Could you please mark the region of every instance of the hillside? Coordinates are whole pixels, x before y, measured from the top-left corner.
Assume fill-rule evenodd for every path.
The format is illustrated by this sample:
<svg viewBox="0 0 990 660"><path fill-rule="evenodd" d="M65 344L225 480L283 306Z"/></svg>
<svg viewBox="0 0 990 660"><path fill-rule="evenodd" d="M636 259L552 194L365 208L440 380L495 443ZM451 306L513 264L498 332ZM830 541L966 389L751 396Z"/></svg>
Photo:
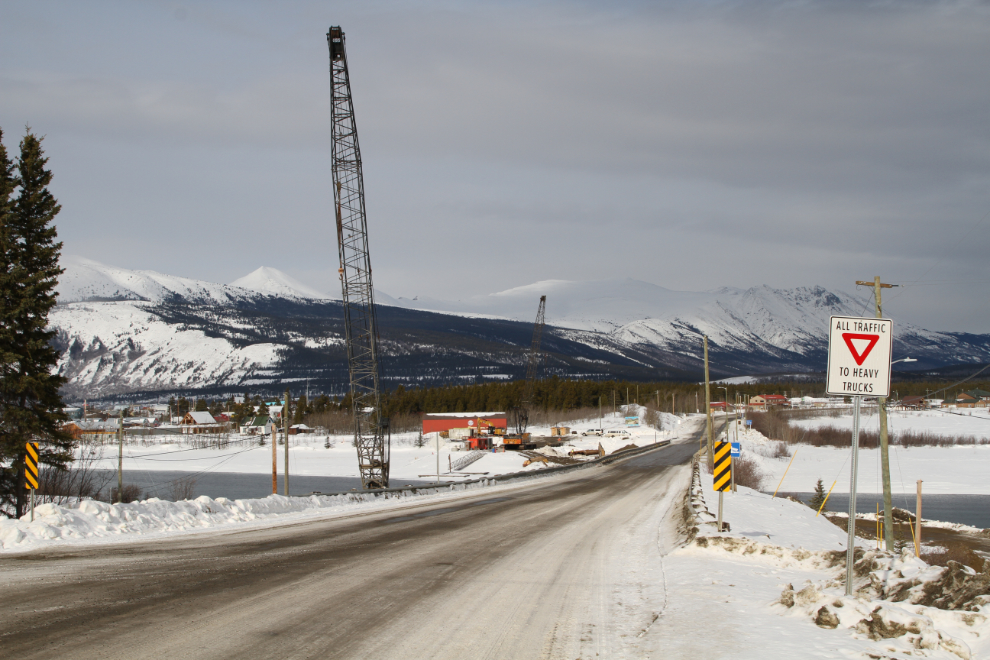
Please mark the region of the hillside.
<svg viewBox="0 0 990 660"><path fill-rule="evenodd" d="M761 286L745 290L726 288L711 292L677 292L628 279L614 282L546 282L456 303L424 298L409 300L378 293L385 376L389 385L420 385L522 378L532 331L532 319L541 290L548 295L544 374L578 378L697 379L702 372L700 333L708 334L713 377L822 370L825 361L827 319L831 314L860 315L864 301L818 287L781 290ZM342 393L347 387L341 304L271 268L261 268L227 286L147 271L130 271L80 259L64 259L59 305L50 316L62 355L58 371L69 380L64 393L78 399L179 391L242 392L246 389L275 392L287 383L308 380L315 391ZM918 358L917 368L933 368L956 362L990 362L990 336L933 332L898 322L895 355Z"/></svg>

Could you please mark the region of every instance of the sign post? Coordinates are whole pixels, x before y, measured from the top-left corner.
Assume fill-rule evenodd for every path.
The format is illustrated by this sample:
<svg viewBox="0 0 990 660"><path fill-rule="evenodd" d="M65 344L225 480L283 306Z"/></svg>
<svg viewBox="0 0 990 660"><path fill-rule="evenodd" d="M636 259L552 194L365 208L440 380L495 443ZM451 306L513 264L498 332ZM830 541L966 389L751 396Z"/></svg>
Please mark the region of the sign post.
<svg viewBox="0 0 990 660"><path fill-rule="evenodd" d="M858 466L858 454L861 400L863 396L886 397L890 392L892 337L892 322L888 319L879 319L832 316L830 320L827 377L826 391L828 395L851 396L853 401L853 414L852 447L846 571L846 594L852 596Z"/></svg>
<svg viewBox="0 0 990 660"><path fill-rule="evenodd" d="M31 522L34 522L35 492L39 484L39 472L38 465L39 459L38 442L26 442L25 465L25 485L30 491Z"/></svg>
<svg viewBox="0 0 990 660"><path fill-rule="evenodd" d="M729 488L730 484L732 468L731 467L731 446L729 442L716 442L714 449L713 489L719 493L718 516L718 530L720 534L723 530L723 498L724 492Z"/></svg>

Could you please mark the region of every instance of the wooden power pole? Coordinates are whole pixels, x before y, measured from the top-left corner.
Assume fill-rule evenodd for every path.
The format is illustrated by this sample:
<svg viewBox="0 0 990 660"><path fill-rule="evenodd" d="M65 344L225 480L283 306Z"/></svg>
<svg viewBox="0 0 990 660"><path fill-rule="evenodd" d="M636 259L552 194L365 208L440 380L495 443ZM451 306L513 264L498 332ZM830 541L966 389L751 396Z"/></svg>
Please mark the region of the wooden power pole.
<svg viewBox="0 0 990 660"><path fill-rule="evenodd" d="M888 431L886 403L886 397L878 397L878 404L880 428L881 469L882 475L884 506L884 533L887 552L894 552L894 539L892 515L892 498L889 462ZM866 281L856 281L857 285L874 287L875 307L875 318L882 318L881 289L894 287L898 285L882 283L877 275L872 282Z"/></svg>
<svg viewBox="0 0 990 660"><path fill-rule="evenodd" d="M282 415L285 459L284 462L284 496L289 497L289 389L286 389Z"/></svg>
<svg viewBox="0 0 990 660"><path fill-rule="evenodd" d="M709 367L708 350L708 341L707 336L703 336L704 354L705 382L706 406L706 422L707 448L709 465L714 467L714 457L713 434L711 411Z"/></svg>

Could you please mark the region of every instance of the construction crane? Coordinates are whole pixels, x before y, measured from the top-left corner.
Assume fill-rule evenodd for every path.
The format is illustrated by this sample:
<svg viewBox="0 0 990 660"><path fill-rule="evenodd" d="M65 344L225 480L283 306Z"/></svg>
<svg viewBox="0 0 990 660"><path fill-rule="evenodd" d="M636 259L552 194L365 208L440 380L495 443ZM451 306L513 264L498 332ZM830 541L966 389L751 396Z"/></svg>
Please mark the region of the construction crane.
<svg viewBox="0 0 990 660"><path fill-rule="evenodd" d="M520 405L509 410L509 426L514 427L517 435L522 436L526 431L528 425L529 409L532 404L535 383L540 361L540 349L542 334L545 323L545 315L546 297L544 294L540 299L527 366L526 379Z"/></svg>
<svg viewBox="0 0 990 660"><path fill-rule="evenodd" d="M377 327L369 250L362 168L346 55L344 33L339 26L330 28L327 37L330 55L332 126L332 171L344 320L354 427L354 442L357 452L363 489L386 489L389 485L390 435L388 420L383 414Z"/></svg>

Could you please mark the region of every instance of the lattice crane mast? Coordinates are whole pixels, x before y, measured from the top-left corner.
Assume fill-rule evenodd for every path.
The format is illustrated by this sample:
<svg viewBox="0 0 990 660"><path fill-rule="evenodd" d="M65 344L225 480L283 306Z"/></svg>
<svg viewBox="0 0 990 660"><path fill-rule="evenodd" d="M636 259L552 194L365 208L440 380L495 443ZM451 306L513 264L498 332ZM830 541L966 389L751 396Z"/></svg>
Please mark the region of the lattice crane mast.
<svg viewBox="0 0 990 660"><path fill-rule="evenodd" d="M517 434L521 435L526 432L528 424L529 408L531 407L534 394L534 389L541 356L540 349L542 335L545 323L545 317L546 295L540 297L540 301L527 365L526 379L520 405L510 410L511 421L510 425L515 427Z"/></svg>
<svg viewBox="0 0 990 660"><path fill-rule="evenodd" d="M354 441L357 451L363 487L367 489L387 488L389 483L390 433L387 419L383 415L377 327L368 240L362 167L347 64L344 33L340 27L331 27L327 35L330 56L332 124L332 171L344 319L354 426Z"/></svg>

